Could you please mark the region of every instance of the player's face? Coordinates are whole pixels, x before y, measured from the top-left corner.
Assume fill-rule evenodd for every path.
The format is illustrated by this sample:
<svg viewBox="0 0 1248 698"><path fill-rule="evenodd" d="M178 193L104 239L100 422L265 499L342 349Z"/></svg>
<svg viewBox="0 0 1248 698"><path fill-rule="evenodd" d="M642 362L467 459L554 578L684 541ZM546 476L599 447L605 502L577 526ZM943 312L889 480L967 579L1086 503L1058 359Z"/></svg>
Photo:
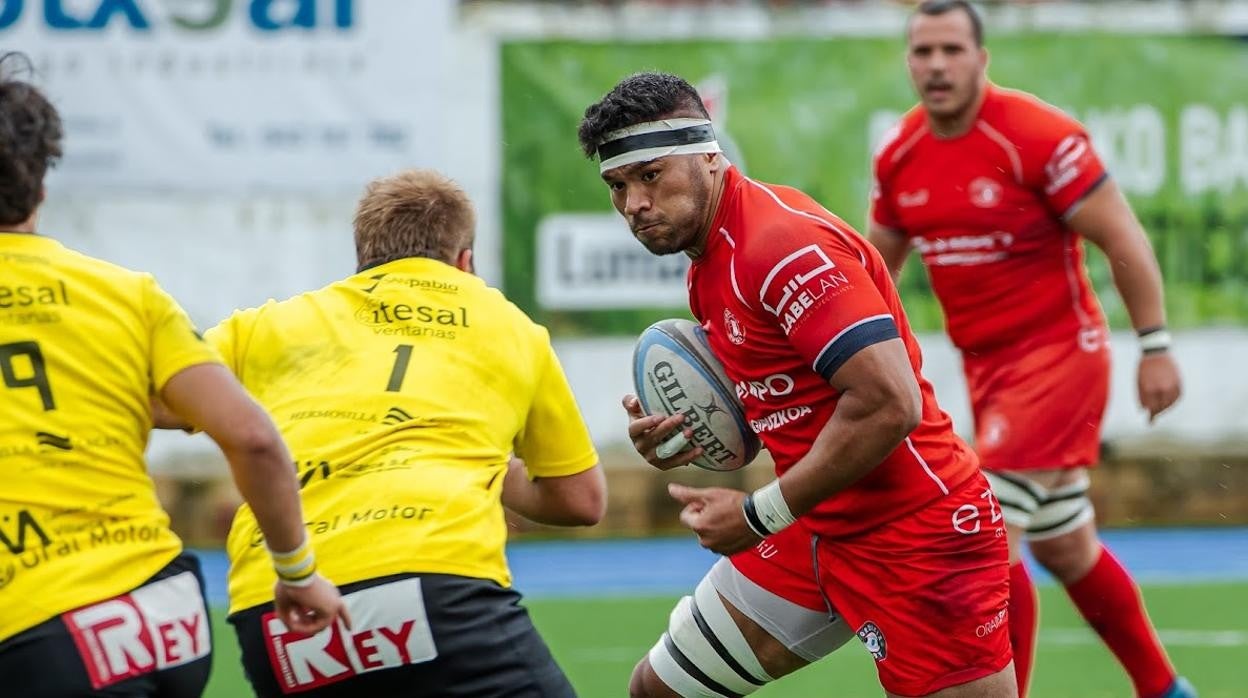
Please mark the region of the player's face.
<svg viewBox="0 0 1248 698"><path fill-rule="evenodd" d="M709 217L713 171L704 166L707 157L700 155L677 155L615 168L604 172L602 176L610 189L613 205L625 218L634 236L653 254L663 255L686 251L697 243L702 229Z"/></svg>
<svg viewBox="0 0 1248 698"><path fill-rule="evenodd" d="M976 44L971 18L965 12L948 12L939 16L917 15L912 20L909 33L908 66L913 84L927 112L938 119L959 116L975 103L986 77L987 51Z"/></svg>

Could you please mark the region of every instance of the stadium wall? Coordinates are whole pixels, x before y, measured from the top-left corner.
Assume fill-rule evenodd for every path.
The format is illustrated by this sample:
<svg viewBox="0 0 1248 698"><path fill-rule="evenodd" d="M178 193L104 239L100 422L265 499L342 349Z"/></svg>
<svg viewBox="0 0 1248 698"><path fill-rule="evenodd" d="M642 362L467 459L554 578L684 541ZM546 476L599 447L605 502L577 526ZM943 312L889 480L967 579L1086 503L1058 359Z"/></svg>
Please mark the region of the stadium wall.
<svg viewBox="0 0 1248 698"><path fill-rule="evenodd" d="M291 0L297 11L259 21L243 2L222 18L178 16L193 5L160 12L144 2L146 28L119 14L97 18L76 3L77 22L53 26L34 1L0 30L0 43L32 54L44 85L67 115L69 158L51 179L42 230L90 253L153 272L204 327L235 309L319 286L351 272L350 216L366 179L406 166L435 167L462 181L479 207L478 270L492 283L503 285L557 333L557 348L620 493L639 488L626 502L650 501L657 481L626 448L619 395L629 390L630 337L651 319L685 312L670 300L643 299L607 315L567 305L594 293L540 281L540 224L551 223L549 240L582 241L611 220L591 166L577 156L567 121L618 75L662 61L644 55L701 54L700 87L715 96L741 162L761 178L771 166L763 152L775 149L750 126L762 114L786 113L806 133L826 128L818 102L761 100L716 67L732 63L721 42L807 42L818 59L829 43L897 53L879 94L892 114L908 102L898 36L905 8L868 3L770 13L753 5L664 11L649 3L624 3L617 9L569 9L568 3L458 3L448 0L348 2L350 18L334 15L330 0ZM1116 332L1113 399L1106 434L1117 453L1234 460L1248 441L1248 373L1237 366L1248 356L1244 266L1248 234L1235 217L1214 240L1213 296L1195 290L1174 317L1206 317L1177 334L1178 352L1187 378L1187 396L1179 407L1148 429L1132 398L1134 352L1129 336ZM1163 1L1143 3L1048 3L995 9L989 13L990 39L1067 34L1074 43L1089 31L1161 42L1215 34L1226 51L1235 35L1248 35L1248 3ZM166 476L166 495L198 508L224 472L218 455L205 439L160 433L150 448L153 470ZM1243 202L1248 181L1248 156L1238 134L1243 97L1225 89L1214 105L1220 161L1200 205L1226 197ZM1138 188L1150 187L1155 121L1140 100L1120 102L1099 115ZM956 357L934 321L929 308L920 315L928 372L961 432L970 426ZM851 135L855 151L824 168L843 171L844 180L822 179L832 200L865 201L866 144L885 122L868 111ZM1191 89L1230 84L1248 68L1241 52L1233 59L1187 65ZM340 144L342 133L317 129L326 114L351 137L374 138L401 146L389 149L311 147ZM533 151L508 137L507 119L531 122L544 149ZM1182 190L1180 149L1169 139L1162 145L1179 200L1196 201ZM1194 289L1205 283L1205 261L1177 255L1176 274L1188 274ZM551 179L507 167L519 155L561 171ZM523 194L545 206L528 217L509 214L507 197ZM563 226L548 215L569 212L597 217L590 227ZM508 86L540 87L526 102L506 103ZM536 60L547 57L583 75L580 83ZM1207 219L1199 212L1173 225L1200 231ZM584 51L606 55L580 67L566 61ZM1227 297L1237 298L1233 317L1212 317ZM1176 247L1209 248L1208 240L1173 238ZM1164 132L1178 134L1177 113L1163 112ZM773 180L807 176L777 163ZM1221 511L1248 520L1248 504L1240 503ZM646 268L640 273L679 278L678 270ZM1047 65L1043 52L1025 56L1032 66ZM514 276L504 266L527 267L528 278ZM821 71L818 61L786 72ZM1004 46L994 65L1009 66ZM631 244L616 222L615 239ZM907 283L922 288L915 268ZM649 510L625 503L618 512ZM1140 83L1156 77L1141 67Z"/></svg>

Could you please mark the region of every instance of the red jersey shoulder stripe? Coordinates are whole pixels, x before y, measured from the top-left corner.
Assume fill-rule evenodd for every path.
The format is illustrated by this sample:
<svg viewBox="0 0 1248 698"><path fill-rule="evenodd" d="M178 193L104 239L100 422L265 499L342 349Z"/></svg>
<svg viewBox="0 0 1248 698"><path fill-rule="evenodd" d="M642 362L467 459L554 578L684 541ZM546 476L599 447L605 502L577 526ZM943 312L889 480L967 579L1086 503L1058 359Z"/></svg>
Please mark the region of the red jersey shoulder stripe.
<svg viewBox="0 0 1248 698"><path fill-rule="evenodd" d="M830 220L806 211L797 210L783 202L776 193L767 186L746 177L746 181L764 193L783 211L789 214L811 220L833 232L840 237L842 241L852 249L856 251L862 264L866 267L866 255L849 234L842 230ZM832 215L824 209L828 215Z"/></svg>

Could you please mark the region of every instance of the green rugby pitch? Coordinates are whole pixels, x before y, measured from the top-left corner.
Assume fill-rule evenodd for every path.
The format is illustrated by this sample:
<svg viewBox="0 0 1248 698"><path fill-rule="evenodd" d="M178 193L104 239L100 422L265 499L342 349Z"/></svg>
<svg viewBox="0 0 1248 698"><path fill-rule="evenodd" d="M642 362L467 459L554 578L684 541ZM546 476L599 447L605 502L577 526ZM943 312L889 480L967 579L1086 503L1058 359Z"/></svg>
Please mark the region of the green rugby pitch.
<svg viewBox="0 0 1248 698"><path fill-rule="evenodd" d="M538 599L527 602L534 620L582 698L613 698L625 695L630 669L664 629L675 598L664 598ZM1202 698L1243 698L1248 695L1248 583L1170 586L1152 585L1144 588L1149 611L1178 669L1195 683ZM1041 587L1042 627L1031 698L1129 698L1134 695L1119 665L1082 622L1059 588ZM869 655L856 643L851 643L829 658L754 694L766 698L856 698L881 695ZM242 674L232 629L218 612L213 616L218 650L207 698L239 698L252 695Z"/></svg>

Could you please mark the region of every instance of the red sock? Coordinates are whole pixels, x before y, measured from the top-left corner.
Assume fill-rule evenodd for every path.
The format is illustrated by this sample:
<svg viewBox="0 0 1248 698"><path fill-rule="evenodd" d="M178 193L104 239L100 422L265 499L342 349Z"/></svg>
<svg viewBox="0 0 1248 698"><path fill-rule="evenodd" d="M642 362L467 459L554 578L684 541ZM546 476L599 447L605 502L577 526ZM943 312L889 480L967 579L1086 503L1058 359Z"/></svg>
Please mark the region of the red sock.
<svg viewBox="0 0 1248 698"><path fill-rule="evenodd" d="M1161 696L1170 686L1176 677L1175 671L1157 637L1143 604L1138 588L1126 570L1110 551L1102 546L1098 561L1084 577L1067 587L1068 594L1085 619L1098 634L1127 671L1139 696L1150 697Z"/></svg>
<svg viewBox="0 0 1248 698"><path fill-rule="evenodd" d="M1038 619L1038 599L1036 590L1024 562L1020 561L1010 566L1010 600L1008 608L1010 640L1012 644L1014 663L1018 686L1019 698L1026 698L1033 663Z"/></svg>

